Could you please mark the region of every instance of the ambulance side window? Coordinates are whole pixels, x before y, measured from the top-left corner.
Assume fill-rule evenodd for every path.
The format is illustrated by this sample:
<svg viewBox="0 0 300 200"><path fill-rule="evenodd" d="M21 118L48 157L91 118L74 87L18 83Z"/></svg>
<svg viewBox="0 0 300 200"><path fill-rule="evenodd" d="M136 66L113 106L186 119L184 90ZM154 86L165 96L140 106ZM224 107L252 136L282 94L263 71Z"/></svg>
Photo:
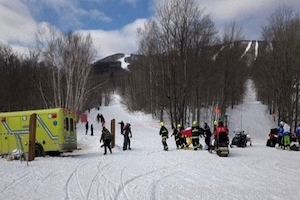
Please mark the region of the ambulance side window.
<svg viewBox="0 0 300 200"><path fill-rule="evenodd" d="M70 118L70 130L73 131L74 131L73 123L74 125L73 121L73 118Z"/></svg>
<svg viewBox="0 0 300 200"><path fill-rule="evenodd" d="M69 130L69 119L67 118L66 117L65 124L66 122L65 126L67 131Z"/></svg>

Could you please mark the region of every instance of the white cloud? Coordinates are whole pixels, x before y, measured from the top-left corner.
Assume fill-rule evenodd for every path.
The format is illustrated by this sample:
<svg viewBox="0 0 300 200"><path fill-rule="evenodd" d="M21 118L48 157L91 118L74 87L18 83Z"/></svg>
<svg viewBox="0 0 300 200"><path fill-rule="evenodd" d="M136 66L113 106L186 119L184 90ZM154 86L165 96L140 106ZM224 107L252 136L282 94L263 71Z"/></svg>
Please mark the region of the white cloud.
<svg viewBox="0 0 300 200"><path fill-rule="evenodd" d="M92 19L96 19L103 22L111 22L112 20L113 19L109 17L104 13L94 9L95 10L91 10L85 13L85 15L89 15Z"/></svg>
<svg viewBox="0 0 300 200"><path fill-rule="evenodd" d="M122 0L121 3L125 3L135 6L136 4L139 0Z"/></svg>
<svg viewBox="0 0 300 200"><path fill-rule="evenodd" d="M38 24L32 17L29 12L26 6L20 1L16 0L14 1L10 1L7 3L0 2L0 25L1 29L0 36L0 42L11 45L15 51L25 54L29 46L33 45L35 41L35 35L40 28L44 26L45 23ZM135 53L137 50L136 29L143 26L146 19L138 19L132 23L125 26L119 30L103 31L105 30L93 30L81 31L84 33L91 33L95 45L100 51L99 57L107 56L111 54L118 53L127 53L125 54ZM101 16L101 13L94 12L96 18L97 17ZM69 5L65 3L61 4Z"/></svg>
<svg viewBox="0 0 300 200"><path fill-rule="evenodd" d="M265 25L269 16L276 11L279 7L283 5L292 6L295 12L299 12L300 8L300 0L270 0L266 1L258 0L253 0L249 1L243 0L244 1L238 0L196 0L200 8L201 9L205 9L205 13L210 15L215 23L217 29L222 32L224 28L230 21L234 20L242 26L246 37L246 39L259 39L261 30L261 26Z"/></svg>
<svg viewBox="0 0 300 200"><path fill-rule="evenodd" d="M17 0L12 1L0 2L0 25L1 29L0 36L0 42L7 44L12 43L18 43L22 44L26 43L30 43L34 41L34 35L37 29L38 25L32 18L26 6L22 2Z"/></svg>
<svg viewBox="0 0 300 200"><path fill-rule="evenodd" d="M86 10L79 7L78 1L68 0L55 1L53 0L46 0L42 2L36 0L0 0L0 42L11 45L17 49L24 49L24 47L32 44L35 40L35 35L38 29L41 25L31 15L28 6L23 3L24 2L31 6L36 6L34 9L39 10L37 6L41 6L46 4L54 8L60 17L60 23L67 27L80 27L82 22L80 18L85 17L89 17L107 22L113 21L112 19L99 10ZM261 26L267 24L267 17L273 13L282 5L293 6L294 12L299 12L300 8L300 0L270 0L266 1L256 0L249 1L233 0L196 0L200 7L205 10L205 14L210 14L217 28L221 32L230 21L235 19L238 24L242 26L244 30L245 38L250 40L259 39L261 30ZM81 32L91 33L95 44L101 50L101 56L105 56L116 53L127 53L125 54L135 53L138 49L136 37L136 27L142 27L146 19L138 19L120 29L107 31L101 30L87 30ZM123 0L122 3L136 4L139 0ZM149 0L154 2L163 0ZM40 2L40 4L35 3Z"/></svg>
<svg viewBox="0 0 300 200"><path fill-rule="evenodd" d="M121 29L119 30L105 31L101 30L79 31L80 32L84 34L86 34L90 33L93 39L95 47L100 49L100 57L103 57L111 55L117 53L123 53L127 54L136 53L138 49L136 31L138 27L142 28L147 19L137 19L132 23L125 26Z"/></svg>
<svg viewBox="0 0 300 200"><path fill-rule="evenodd" d="M47 0L46 2L48 6L49 6L54 9L57 14L60 18L60 23L65 25L63 26L68 27L72 29L74 27L79 27L85 22L82 22L82 17L88 17L95 20L95 19L104 22L111 22L112 18L106 15L105 13L95 9L90 10L86 10L80 7L80 4L73 0L63 0L59 1Z"/></svg>

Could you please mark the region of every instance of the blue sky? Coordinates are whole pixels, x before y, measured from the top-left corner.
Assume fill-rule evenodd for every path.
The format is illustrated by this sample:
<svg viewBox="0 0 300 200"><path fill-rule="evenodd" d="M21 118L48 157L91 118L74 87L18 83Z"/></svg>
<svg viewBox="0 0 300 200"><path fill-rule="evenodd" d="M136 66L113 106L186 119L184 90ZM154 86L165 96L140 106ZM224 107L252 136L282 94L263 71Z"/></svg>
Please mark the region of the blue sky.
<svg viewBox="0 0 300 200"><path fill-rule="evenodd" d="M32 6L27 6L33 18L37 20L38 23L47 22L55 24L60 29L64 31L82 29L86 30L93 29L112 30L117 29L135 21L138 18L148 18L152 16L151 7L151 1L145 0L122 0L124 1L116 0L74 0L70 1L48 0L35 1L31 0Z"/></svg>
<svg viewBox="0 0 300 200"><path fill-rule="evenodd" d="M154 12L153 6L157 2L172 0L0 0L0 42L11 45L16 51L26 52L27 47L34 44L35 39L35 35L40 28L45 27L45 23L49 23L58 29L64 32L71 30L81 32L85 34L89 33L93 38L94 44L99 52L99 57L104 57L116 53L126 53L124 54L136 53L138 49L136 33L136 29L143 26L145 22L153 16ZM300 11L300 0L195 0L200 9L204 9L204 13L210 15L217 29L221 33L230 21L235 20L243 29L245 39L256 40L260 40L261 27L267 23L267 18L277 9L282 5L292 6L295 13Z"/></svg>

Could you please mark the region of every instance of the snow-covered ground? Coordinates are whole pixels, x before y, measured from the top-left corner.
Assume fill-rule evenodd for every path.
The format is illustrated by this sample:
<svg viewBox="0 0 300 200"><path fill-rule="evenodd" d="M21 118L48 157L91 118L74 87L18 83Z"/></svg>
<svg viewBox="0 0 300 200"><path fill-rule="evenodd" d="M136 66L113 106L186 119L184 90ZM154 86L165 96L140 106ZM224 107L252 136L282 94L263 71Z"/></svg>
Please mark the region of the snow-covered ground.
<svg viewBox="0 0 300 200"><path fill-rule="evenodd" d="M173 136L168 138L169 151L164 151L159 134L159 121L152 119L150 115L146 115L142 113L129 113L122 105L118 96L114 95L110 106L98 109L92 109L88 115L88 119L94 126L94 136L85 135L84 123L79 123L77 127L78 133L78 146L83 149L58 157L40 157L26 165L26 162L14 161L9 162L4 159L0 159L0 200L8 200L38 200L43 199L52 200L65 199L79 200L87 199L92 200L119 199L130 200L205 199L252 199L290 199L299 199L300 193L299 186L300 168L300 152L280 150L274 148L266 147L266 142L270 128L276 127L275 123L266 111L266 106L255 100L255 90L249 86L249 90L245 98L245 102L234 109L228 111L229 121L230 139L234 136L232 131L242 129L250 133L253 145L245 148L231 147L229 157L220 157L215 154L211 154L204 150L200 151L186 150L176 150ZM95 121L97 113L102 113L107 121L108 128L110 128L110 120L129 122L132 126L132 150L122 151L123 138L120 134L120 125L116 126L116 144L112 154L103 155L103 149L99 143L101 126ZM200 142L204 145L203 137ZM170 126L166 124L170 131Z"/></svg>

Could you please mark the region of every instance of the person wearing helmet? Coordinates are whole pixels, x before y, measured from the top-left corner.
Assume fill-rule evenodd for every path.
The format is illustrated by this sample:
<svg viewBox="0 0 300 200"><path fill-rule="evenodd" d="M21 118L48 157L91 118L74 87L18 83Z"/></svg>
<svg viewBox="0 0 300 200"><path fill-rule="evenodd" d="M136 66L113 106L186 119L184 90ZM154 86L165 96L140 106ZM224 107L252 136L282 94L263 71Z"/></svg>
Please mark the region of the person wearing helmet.
<svg viewBox="0 0 300 200"><path fill-rule="evenodd" d="M161 128L159 134L160 135L162 136L162 143L165 151L169 150L168 149L168 146L166 141L168 138L168 131L166 127L164 126L164 122L160 122Z"/></svg>
<svg viewBox="0 0 300 200"><path fill-rule="evenodd" d="M219 138L219 134L221 133L224 134L224 132L226 136L224 137L228 137L226 139L228 144L229 141L228 136L229 132L228 134L228 129L224 126L222 121L220 119L218 126L214 132L214 137L215 141L214 145L214 149L218 149Z"/></svg>
<svg viewBox="0 0 300 200"><path fill-rule="evenodd" d="M180 133L181 124L178 124L176 129L172 124L173 132L171 136L174 136L175 141L177 149L183 148L182 144L181 143L181 131Z"/></svg>
<svg viewBox="0 0 300 200"><path fill-rule="evenodd" d="M214 131L215 131L218 125L218 121L216 120L215 119L213 123L214 125Z"/></svg>
<svg viewBox="0 0 300 200"><path fill-rule="evenodd" d="M202 137L203 133L204 135L204 130L198 126L196 121L193 121L192 126L192 142L194 150L200 149L200 150L202 149L202 145L201 145L199 137Z"/></svg>

